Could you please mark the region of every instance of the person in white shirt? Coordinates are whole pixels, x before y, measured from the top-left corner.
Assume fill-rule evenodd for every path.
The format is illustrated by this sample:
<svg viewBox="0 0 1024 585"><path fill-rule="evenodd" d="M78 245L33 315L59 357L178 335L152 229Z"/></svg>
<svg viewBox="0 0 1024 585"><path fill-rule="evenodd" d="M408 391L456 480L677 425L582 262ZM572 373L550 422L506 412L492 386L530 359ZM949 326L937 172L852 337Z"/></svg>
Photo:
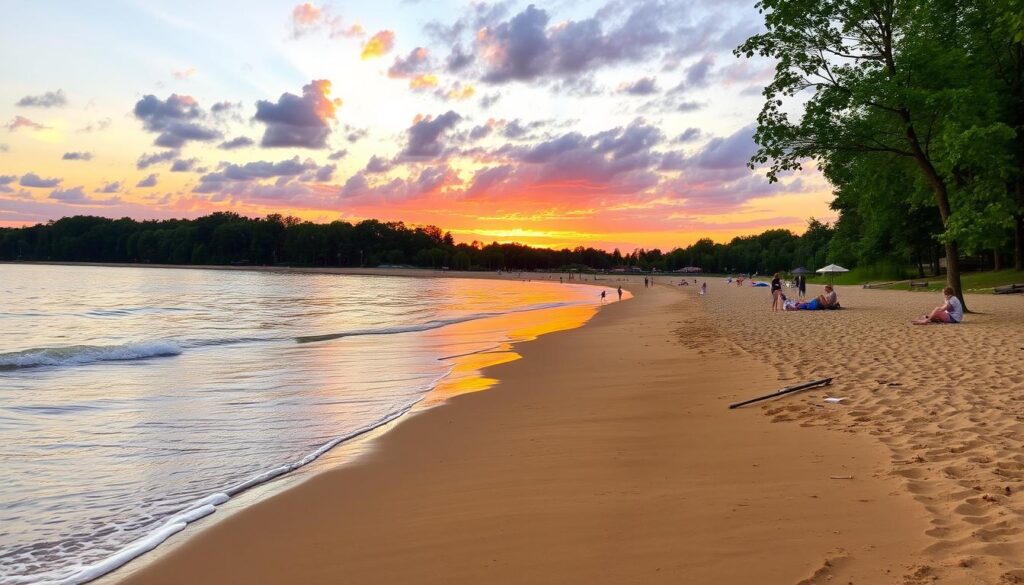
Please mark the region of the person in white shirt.
<svg viewBox="0 0 1024 585"><path fill-rule="evenodd" d="M946 286L943 291L945 301L943 305L937 307L929 314L923 315L912 323L916 324L943 323L949 323L954 324L962 322L963 318L963 308L959 299L955 296L955 292L952 287Z"/></svg>

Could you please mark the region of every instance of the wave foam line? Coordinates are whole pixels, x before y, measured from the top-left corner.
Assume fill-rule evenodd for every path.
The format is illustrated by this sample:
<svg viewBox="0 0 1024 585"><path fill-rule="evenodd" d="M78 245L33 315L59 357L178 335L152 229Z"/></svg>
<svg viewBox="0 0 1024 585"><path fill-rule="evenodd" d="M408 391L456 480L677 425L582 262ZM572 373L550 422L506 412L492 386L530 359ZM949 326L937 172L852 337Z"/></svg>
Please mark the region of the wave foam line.
<svg viewBox="0 0 1024 585"><path fill-rule="evenodd" d="M422 394L419 399L390 413L381 419L344 435L332 439L297 461L262 472L222 491L214 493L192 503L183 511L173 516L148 534L130 543L111 555L91 565L72 567L61 572L74 571L68 576L40 580L40 576L32 576L30 581L15 580L11 583L32 583L38 585L81 585L110 573L142 555L156 548L170 537L182 530L189 524L214 513L218 507L240 493L296 470L311 463L341 443L351 440L389 423L407 413L422 399ZM426 386L428 390L449 374L450 370Z"/></svg>
<svg viewBox="0 0 1024 585"><path fill-rule="evenodd" d="M308 343L332 340L346 337L370 335L384 335L402 333L426 331L460 323L515 313L526 312L568 306L579 303L567 302L554 302L550 303L543 303L506 311L479 313L448 318L428 321L422 323L370 329L364 329L318 335L295 337L297 343Z"/></svg>
<svg viewBox="0 0 1024 585"><path fill-rule="evenodd" d="M129 361L157 357L178 355L182 353L181 347L175 341L152 341L110 346L91 346L85 345L49 348L34 348L16 352L0 354L0 370L8 370L47 366L81 365L105 361Z"/></svg>

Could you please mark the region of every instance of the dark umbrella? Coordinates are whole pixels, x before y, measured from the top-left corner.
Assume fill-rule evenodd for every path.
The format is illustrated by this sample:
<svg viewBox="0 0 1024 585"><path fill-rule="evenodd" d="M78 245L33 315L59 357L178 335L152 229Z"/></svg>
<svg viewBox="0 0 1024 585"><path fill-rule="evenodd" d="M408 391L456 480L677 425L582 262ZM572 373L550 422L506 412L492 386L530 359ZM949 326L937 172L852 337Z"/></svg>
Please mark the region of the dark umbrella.
<svg viewBox="0 0 1024 585"><path fill-rule="evenodd" d="M803 274L809 274L812 272L811 271L801 266L791 271L792 274L802 275Z"/></svg>

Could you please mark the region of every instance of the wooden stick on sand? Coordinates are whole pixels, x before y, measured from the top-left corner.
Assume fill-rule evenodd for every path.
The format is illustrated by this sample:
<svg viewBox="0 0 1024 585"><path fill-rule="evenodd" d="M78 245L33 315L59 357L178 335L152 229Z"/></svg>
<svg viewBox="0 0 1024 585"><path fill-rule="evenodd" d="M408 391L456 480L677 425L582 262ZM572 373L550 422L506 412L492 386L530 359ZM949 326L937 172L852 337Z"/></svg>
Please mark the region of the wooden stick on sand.
<svg viewBox="0 0 1024 585"><path fill-rule="evenodd" d="M824 385L829 385L834 378L829 377L794 386L786 387L772 393L729 405L729 409L732 409L760 401L779 396L811 388Z"/></svg>

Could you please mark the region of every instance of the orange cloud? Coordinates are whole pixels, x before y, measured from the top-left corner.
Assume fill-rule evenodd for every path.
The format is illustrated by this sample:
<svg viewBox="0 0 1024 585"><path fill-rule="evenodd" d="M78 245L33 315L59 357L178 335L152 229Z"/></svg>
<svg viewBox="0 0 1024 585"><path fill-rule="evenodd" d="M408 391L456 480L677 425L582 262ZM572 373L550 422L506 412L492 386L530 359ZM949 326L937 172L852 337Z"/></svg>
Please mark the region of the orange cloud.
<svg viewBox="0 0 1024 585"><path fill-rule="evenodd" d="M409 86L411 89L416 90L429 89L438 85L438 78L432 74L421 74L410 79Z"/></svg>
<svg viewBox="0 0 1024 585"><path fill-rule="evenodd" d="M457 84L448 91L447 96L448 98L461 101L471 98L475 93L475 87L469 84L465 85Z"/></svg>
<svg viewBox="0 0 1024 585"><path fill-rule="evenodd" d="M312 25L318 22L322 14L322 10L314 5L308 2L296 6L293 10L292 16L293 22L297 25Z"/></svg>
<svg viewBox="0 0 1024 585"><path fill-rule="evenodd" d="M382 56L391 51L394 45L395 33L390 30L382 30L374 35L364 44L361 58L365 60Z"/></svg>

